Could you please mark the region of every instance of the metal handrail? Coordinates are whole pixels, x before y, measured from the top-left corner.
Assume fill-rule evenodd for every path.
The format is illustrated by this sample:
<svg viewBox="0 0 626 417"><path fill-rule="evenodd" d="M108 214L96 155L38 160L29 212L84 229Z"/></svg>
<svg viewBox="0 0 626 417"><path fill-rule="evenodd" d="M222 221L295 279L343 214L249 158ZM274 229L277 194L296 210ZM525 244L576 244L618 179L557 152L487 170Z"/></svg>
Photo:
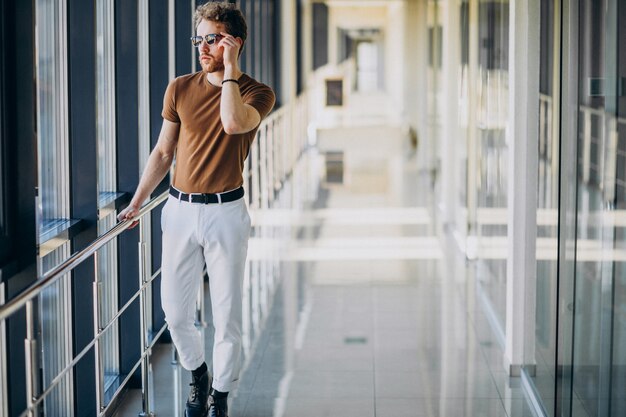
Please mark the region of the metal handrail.
<svg viewBox="0 0 626 417"><path fill-rule="evenodd" d="M140 295L142 290L146 289L152 282L157 274L154 274L150 280L145 282L137 291L109 322L104 328L100 329L98 334L63 368L50 382L45 390L38 394L36 399L33 399L32 407L37 406L42 403L46 396L50 394L54 389L63 379L95 345L103 336L106 331L114 325L116 320L121 316ZM139 359L128 373L127 379L131 377L132 375L141 364L141 361L147 353L143 351ZM152 347L160 335L168 325L164 324L157 334L157 335L151 343L150 347ZM19 417L28 416L29 410L25 410ZM125 383L119 385L116 393L124 387Z"/></svg>
<svg viewBox="0 0 626 417"><path fill-rule="evenodd" d="M152 300L150 288L161 271L150 271L149 250L150 241L146 215L168 198L168 192L164 192L143 206L134 219L118 223L83 249L43 275L36 281L4 305L0 298L0 331L10 317L22 309L26 312L25 365L26 381L26 407L18 417L35 417L43 403L90 350L94 350L96 390L95 408L98 416L105 416L113 404L112 399L117 397L133 374L141 367L142 416L153 416L152 370L149 363L152 349L160 336L167 328L167 323L156 329L152 328L150 313ZM60 371L56 371L52 380L41 386L37 357L39 350L36 323L36 299L47 288L65 278L75 268L90 257L94 258L93 307L93 338L77 355L73 355ZM306 130L306 125L301 118L306 116L306 95L298 97L293 105L279 109L263 122L253 146L260 147L263 142L261 135L267 136L266 153L259 153L259 160L251 173L253 182L258 182L259 202L263 201L271 207L276 197L277 182L282 183L306 146L306 137L300 137ZM117 308L113 318L106 318L106 323L101 322L102 316L100 309L102 293L102 283L99 270L99 249L112 241L131 226L135 222L139 223L140 234L138 251L139 257L139 288L121 309ZM104 369L102 349L104 335L139 298L140 312L141 354L123 381L113 393L107 393L106 400L103 383ZM293 143L285 144L278 137L290 137ZM6 377L6 370L0 369L1 377ZM280 153L286 160L281 164ZM5 416L6 412L0 410L0 415ZM200 302L200 311L204 308ZM4 397L0 391L0 398Z"/></svg>
<svg viewBox="0 0 626 417"><path fill-rule="evenodd" d="M90 257L98 250L130 227L132 223L138 220L145 215L150 212L167 198L169 192L163 192L162 194L154 198L141 208L140 212L134 219L121 222L117 224L107 232L95 240L88 246L45 274L38 280L14 298L0 307L0 321L5 320L20 309L25 306L28 301L36 297L46 288L56 282L65 274L71 271L77 266Z"/></svg>
<svg viewBox="0 0 626 417"><path fill-rule="evenodd" d="M19 417L34 417L36 410L44 400L86 354L89 350L94 349L96 362L96 399L98 415L103 415L109 408L111 404L104 404L102 381L102 361L100 346L102 336L138 297L141 307L140 315L142 338L142 352L139 359L133 367L132 373L141 366L142 380L143 407L145 415L150 416L150 393L145 389L151 377L148 363L151 349L158 338L167 328L167 323L159 329L155 338L148 340L147 334L149 325L146 319L147 290L160 271L153 274L147 274L145 262L145 242L140 238L139 246L140 262L140 287L131 299L116 313L115 317L102 327L100 323L99 304L98 250L110 242L136 222L139 222L140 234L145 224L143 217L167 199L169 192L164 192L143 206L136 217L117 224L82 250L51 270L13 299L0 307L0 324L4 323L6 319L22 308L26 308L26 335L25 345L26 351L27 407ZM43 390L39 390L36 366L37 344L35 330L33 298L39 296L43 290L59 280L90 257L94 257L95 272L93 292L94 300L94 337L53 379ZM126 377L124 384L117 388L115 395L122 389L130 376Z"/></svg>

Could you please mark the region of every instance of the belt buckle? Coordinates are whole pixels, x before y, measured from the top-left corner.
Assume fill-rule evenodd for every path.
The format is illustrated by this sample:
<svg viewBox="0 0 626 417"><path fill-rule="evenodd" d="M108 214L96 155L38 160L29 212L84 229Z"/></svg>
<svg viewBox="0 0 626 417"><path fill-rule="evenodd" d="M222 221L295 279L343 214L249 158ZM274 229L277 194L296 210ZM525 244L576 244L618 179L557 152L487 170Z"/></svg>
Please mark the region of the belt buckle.
<svg viewBox="0 0 626 417"><path fill-rule="evenodd" d="M221 193L216 193L217 198L218 200L218 204L222 204L222 198Z"/></svg>

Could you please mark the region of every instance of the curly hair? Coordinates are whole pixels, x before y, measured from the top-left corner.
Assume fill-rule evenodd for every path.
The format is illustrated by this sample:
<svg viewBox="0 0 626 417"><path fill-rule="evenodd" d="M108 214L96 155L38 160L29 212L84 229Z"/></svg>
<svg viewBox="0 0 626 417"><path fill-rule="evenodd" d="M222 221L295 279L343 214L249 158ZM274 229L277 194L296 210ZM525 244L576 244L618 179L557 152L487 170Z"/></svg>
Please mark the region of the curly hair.
<svg viewBox="0 0 626 417"><path fill-rule="evenodd" d="M227 33L240 38L245 42L247 37L247 25L244 16L235 4L226 2L215 2L209 1L208 3L198 6L195 12L194 19L194 27L197 31L197 28L203 19L224 24Z"/></svg>

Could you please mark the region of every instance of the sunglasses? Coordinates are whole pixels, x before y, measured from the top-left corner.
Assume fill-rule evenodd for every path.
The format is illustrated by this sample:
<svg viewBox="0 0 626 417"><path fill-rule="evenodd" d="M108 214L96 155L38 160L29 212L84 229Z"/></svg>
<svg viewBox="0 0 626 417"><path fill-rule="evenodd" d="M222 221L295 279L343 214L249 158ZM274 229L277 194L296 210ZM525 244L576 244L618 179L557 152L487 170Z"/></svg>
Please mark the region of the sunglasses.
<svg viewBox="0 0 626 417"><path fill-rule="evenodd" d="M190 38L192 43L194 47L197 47L201 45L203 40L209 45L213 44L221 38L223 37L222 35L218 34L208 34L203 37L201 36L194 36Z"/></svg>

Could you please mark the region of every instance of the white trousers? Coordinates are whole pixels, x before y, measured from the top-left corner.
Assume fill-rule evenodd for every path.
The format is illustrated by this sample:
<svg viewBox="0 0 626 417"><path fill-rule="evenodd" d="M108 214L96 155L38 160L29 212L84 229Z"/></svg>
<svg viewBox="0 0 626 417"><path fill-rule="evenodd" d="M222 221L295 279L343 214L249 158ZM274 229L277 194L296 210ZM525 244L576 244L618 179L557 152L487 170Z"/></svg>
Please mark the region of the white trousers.
<svg viewBox="0 0 626 417"><path fill-rule="evenodd" d="M177 349L182 366L189 370L197 369L205 360L201 332L194 326L196 299L202 285L202 269L206 262L211 298L213 322L215 330L213 353L213 389L224 392L232 391L236 387L241 366L242 310L242 292L244 272L250 228L250 220L244 198L231 202L219 204L203 204L181 201L170 195L162 211L161 227L163 232L161 282L162 305L173 341Z"/></svg>

